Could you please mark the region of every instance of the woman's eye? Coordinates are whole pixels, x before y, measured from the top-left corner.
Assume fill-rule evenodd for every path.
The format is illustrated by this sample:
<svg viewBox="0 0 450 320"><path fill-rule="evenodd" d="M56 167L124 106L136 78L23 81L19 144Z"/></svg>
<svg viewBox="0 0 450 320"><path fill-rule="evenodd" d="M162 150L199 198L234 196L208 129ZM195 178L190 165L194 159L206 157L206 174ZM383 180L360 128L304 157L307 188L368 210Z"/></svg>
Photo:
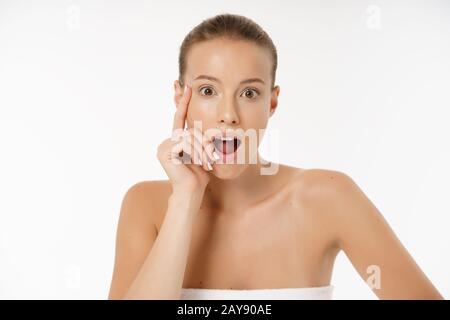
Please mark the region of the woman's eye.
<svg viewBox="0 0 450 320"><path fill-rule="evenodd" d="M250 99L254 99L255 96L259 95L259 92L255 89L249 89L245 91L244 90L245 97L246 97Z"/></svg>
<svg viewBox="0 0 450 320"><path fill-rule="evenodd" d="M210 87L204 87L200 89L201 94L203 91L204 95L209 96L213 94L214 90Z"/></svg>
<svg viewBox="0 0 450 320"><path fill-rule="evenodd" d="M255 89L248 89L246 90L245 90L243 94L244 94L246 98L250 99L254 99L255 97L259 95L259 91ZM199 89L199 91L202 95L207 96L211 96L215 94L214 88L207 86Z"/></svg>

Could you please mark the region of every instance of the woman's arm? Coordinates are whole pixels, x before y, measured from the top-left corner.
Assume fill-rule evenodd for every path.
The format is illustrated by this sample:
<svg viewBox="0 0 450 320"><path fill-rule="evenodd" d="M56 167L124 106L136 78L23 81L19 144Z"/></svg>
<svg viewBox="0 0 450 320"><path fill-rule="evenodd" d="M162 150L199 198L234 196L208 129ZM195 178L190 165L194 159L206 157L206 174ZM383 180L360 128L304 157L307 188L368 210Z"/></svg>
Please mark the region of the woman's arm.
<svg viewBox="0 0 450 320"><path fill-rule="evenodd" d="M360 275L370 286L374 293L381 299L444 299L422 271L394 233L380 212L351 178L342 172L333 172L332 179L327 179L328 183L327 194L330 198L332 207L336 233L338 243Z"/></svg>
<svg viewBox="0 0 450 320"><path fill-rule="evenodd" d="M201 202L201 194L191 193L174 193L170 196L165 217L158 236L156 232L156 227L154 223L157 207L150 208L141 204L145 202L143 197L158 196L157 186L144 192L143 187L138 184L128 190L124 198L121 210L116 242L116 258L113 277L109 295L109 299L179 299L181 291L190 243L192 224Z"/></svg>
<svg viewBox="0 0 450 320"><path fill-rule="evenodd" d="M185 84L184 92L175 96L177 107L173 120L172 136L161 142L157 150L157 157L168 176L172 191L164 209L157 205L165 198L161 186L152 182L146 184L151 190L143 191L140 183L131 188L124 197L120 216L116 242L116 259L109 299L180 299L181 292L190 244L194 218L198 213L206 186L209 182L209 171L217 158L213 156L214 145L209 137L205 138L200 130L193 128L185 130L187 113L193 88ZM155 216L166 210L164 219L158 235L156 229ZM195 162L184 161L184 156Z"/></svg>

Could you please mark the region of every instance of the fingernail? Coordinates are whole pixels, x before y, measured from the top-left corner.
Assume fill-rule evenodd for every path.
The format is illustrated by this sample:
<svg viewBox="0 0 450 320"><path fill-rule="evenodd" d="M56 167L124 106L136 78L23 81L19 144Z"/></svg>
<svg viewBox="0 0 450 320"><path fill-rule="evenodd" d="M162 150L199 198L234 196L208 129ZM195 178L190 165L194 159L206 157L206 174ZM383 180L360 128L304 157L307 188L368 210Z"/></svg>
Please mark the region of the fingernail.
<svg viewBox="0 0 450 320"><path fill-rule="evenodd" d="M220 158L216 151L213 151L213 155L216 160L219 160Z"/></svg>
<svg viewBox="0 0 450 320"><path fill-rule="evenodd" d="M208 162L207 161L207 165L210 170L212 170L213 169L210 163Z"/></svg>
<svg viewBox="0 0 450 320"><path fill-rule="evenodd" d="M186 95L187 91L187 86L185 83L183 94Z"/></svg>

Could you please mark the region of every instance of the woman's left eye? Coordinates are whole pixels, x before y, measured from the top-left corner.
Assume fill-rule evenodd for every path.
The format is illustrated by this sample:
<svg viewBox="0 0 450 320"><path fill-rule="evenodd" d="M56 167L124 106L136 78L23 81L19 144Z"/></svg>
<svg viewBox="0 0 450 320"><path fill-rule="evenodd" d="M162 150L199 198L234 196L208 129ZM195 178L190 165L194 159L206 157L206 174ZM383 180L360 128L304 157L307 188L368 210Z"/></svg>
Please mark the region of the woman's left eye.
<svg viewBox="0 0 450 320"><path fill-rule="evenodd" d="M259 95L259 91L255 89L248 89L244 91L245 96L251 99L252 99L256 96ZM249 96L248 94L249 92L253 92L253 94Z"/></svg>

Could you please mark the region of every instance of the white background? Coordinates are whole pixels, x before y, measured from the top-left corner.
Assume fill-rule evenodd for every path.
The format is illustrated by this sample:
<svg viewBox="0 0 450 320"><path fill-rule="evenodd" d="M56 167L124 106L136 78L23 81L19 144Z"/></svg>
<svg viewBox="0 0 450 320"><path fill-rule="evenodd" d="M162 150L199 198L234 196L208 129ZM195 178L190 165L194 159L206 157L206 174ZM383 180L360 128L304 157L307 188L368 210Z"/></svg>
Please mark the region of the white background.
<svg viewBox="0 0 450 320"><path fill-rule="evenodd" d="M281 88L278 111L270 120L269 129L279 130L278 156L281 163L306 168L323 168L343 171L352 177L381 211L410 253L444 296L450 297L449 167L450 49L450 1L106 1L40 1L0 0L0 299L48 299L107 299L112 272L117 222L123 195L130 186L139 181L167 179L156 158L156 148L161 141L169 136L173 112L173 82L177 77L178 50L185 35L202 20L223 12L243 14L257 22L269 33L278 49L279 63L276 82ZM332 281L335 299L376 299L342 252L336 262Z"/></svg>

